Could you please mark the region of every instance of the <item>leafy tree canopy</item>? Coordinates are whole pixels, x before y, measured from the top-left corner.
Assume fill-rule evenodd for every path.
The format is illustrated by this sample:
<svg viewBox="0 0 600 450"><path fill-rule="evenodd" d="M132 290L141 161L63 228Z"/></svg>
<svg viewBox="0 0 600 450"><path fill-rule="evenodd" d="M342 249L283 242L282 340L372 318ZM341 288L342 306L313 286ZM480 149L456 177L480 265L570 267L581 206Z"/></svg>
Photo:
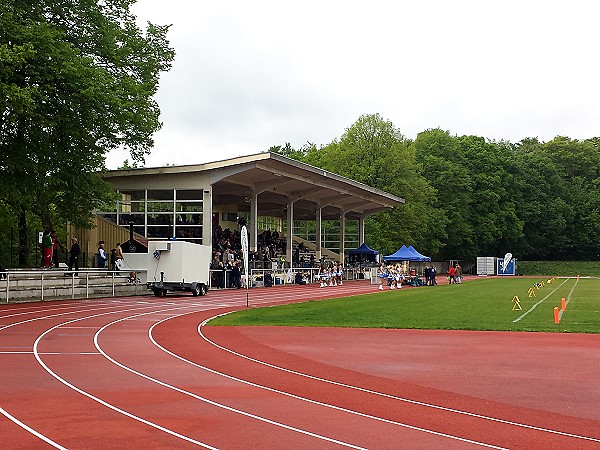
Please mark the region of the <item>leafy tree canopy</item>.
<svg viewBox="0 0 600 450"><path fill-rule="evenodd" d="M62 221L69 220L80 226L87 225L94 208L110 197L111 189L101 179L106 153L114 148L128 148L133 162L142 162L153 146L153 135L160 127L158 106L152 97L157 90L160 73L169 69L174 56L166 37L168 27L149 24L144 32L138 28L130 11L133 0L108 0L100 2L75 2L44 0L0 0L0 178L0 201L16 217L23 219L29 211L39 216L45 228L52 228L52 204Z"/></svg>

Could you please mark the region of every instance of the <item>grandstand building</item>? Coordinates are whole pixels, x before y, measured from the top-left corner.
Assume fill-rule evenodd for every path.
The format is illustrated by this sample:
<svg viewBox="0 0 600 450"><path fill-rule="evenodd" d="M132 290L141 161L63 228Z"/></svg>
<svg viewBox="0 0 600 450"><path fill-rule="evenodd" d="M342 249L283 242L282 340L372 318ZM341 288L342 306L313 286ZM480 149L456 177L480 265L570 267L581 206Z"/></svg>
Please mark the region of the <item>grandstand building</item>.
<svg viewBox="0 0 600 450"><path fill-rule="evenodd" d="M274 153L267 152L203 164L107 171L104 178L113 185L119 196L113 208L107 211L96 211L96 226L92 231L70 230L72 236L78 236L84 243L88 254L93 254L98 241L103 240L111 244L128 241L132 227L135 238L142 242L154 239L178 239L209 245L213 242L213 232L220 229L238 230L241 223L247 223L250 251L258 251L259 234L265 230L276 231L285 239L285 256L287 261L292 261L295 248L299 245L318 259L325 257L335 260L343 260L343 255L364 242L364 221L367 216L405 203L403 199L344 177Z"/></svg>

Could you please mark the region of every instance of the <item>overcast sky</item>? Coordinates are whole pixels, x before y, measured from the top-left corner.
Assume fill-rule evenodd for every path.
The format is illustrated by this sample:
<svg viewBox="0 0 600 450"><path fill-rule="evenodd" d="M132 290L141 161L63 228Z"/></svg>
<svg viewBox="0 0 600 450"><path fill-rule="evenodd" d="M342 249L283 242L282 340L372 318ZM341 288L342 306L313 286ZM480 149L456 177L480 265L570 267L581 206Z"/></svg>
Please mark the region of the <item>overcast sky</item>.
<svg viewBox="0 0 600 450"><path fill-rule="evenodd" d="M362 114L378 113L412 139L426 129L439 127L455 135L472 134L498 140L517 142L528 136L547 141L559 135L580 139L600 136L600 78L598 58L600 3L592 0L505 0L501 1L469 0L368 0L270 1L138 0L132 10L141 23L172 24L168 37L176 53L172 69L161 77L158 99L163 127L155 136L155 148L146 159L147 168L169 164L194 164L257 153L288 142L296 149L309 142L322 146L341 136ZM127 157L125 152L112 152L107 159L108 168L118 168Z"/></svg>

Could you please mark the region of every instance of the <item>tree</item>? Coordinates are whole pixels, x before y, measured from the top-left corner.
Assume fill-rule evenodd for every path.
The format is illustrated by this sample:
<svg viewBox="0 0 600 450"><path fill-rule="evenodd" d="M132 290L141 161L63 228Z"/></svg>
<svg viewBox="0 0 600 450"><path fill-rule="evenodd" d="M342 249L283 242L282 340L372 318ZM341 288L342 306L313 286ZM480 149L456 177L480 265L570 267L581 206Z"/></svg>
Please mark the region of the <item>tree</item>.
<svg viewBox="0 0 600 450"><path fill-rule="evenodd" d="M470 220L470 200L472 193L472 182L461 147L456 137L452 137L449 133L438 128L427 130L419 134L414 143L417 159L423 165L423 175L436 190L437 194L434 206L444 212L447 219L445 228L438 230L440 237L444 240L444 245L437 257L441 260L473 258L477 253L473 225Z"/></svg>
<svg viewBox="0 0 600 450"><path fill-rule="evenodd" d="M368 243L385 253L390 253L398 249L401 243L412 244L423 252L436 253L441 246L441 237L438 231L445 228L445 215L431 205L435 200L435 191L421 174L422 168L416 161L414 151L409 142L390 121L384 119L378 114L362 115L354 124L347 128L341 138L319 149L310 144L297 151L286 150L287 154L304 162L330 171L404 198L407 203L389 211L385 211L367 218L365 225L365 232Z"/></svg>
<svg viewBox="0 0 600 450"><path fill-rule="evenodd" d="M543 150L559 169L564 183L568 188L564 189L561 199L568 208L569 214L565 216L565 225L562 237L563 244L560 249L559 256L564 259L581 259L585 260L596 259L600 256L600 222L598 221L600 208L600 138L594 138L581 141L560 136L542 145Z"/></svg>
<svg viewBox="0 0 600 450"><path fill-rule="evenodd" d="M458 140L470 178L472 188L469 207L470 215L469 220L473 227L473 237L476 243L475 247L479 255L502 255L513 250L518 240L522 237L523 223L516 213L517 192L514 185L514 176L516 172L513 161L512 146L505 142L491 142L477 136L460 136Z"/></svg>
<svg viewBox="0 0 600 450"><path fill-rule="evenodd" d="M560 257L568 241L567 225L573 215L572 206L565 201L565 196L568 189L564 173L536 139L526 139L515 145L515 161L518 171L514 181L518 193L517 214L524 224L523 235L519 241L514 253L523 259L533 260L546 259L555 259Z"/></svg>
<svg viewBox="0 0 600 450"><path fill-rule="evenodd" d="M37 214L45 228L53 228L53 208L60 220L69 220L79 226L89 226L92 210L111 197L111 188L101 178L106 152L119 147L128 148L133 162L142 162L153 146L153 135L160 127L158 106L153 99L161 72L169 69L174 56L166 38L168 27L149 24L144 34L138 27L129 9L134 0L108 0L101 2L75 2L0 0L0 136L0 200L19 220L21 246L19 264L25 266L28 252L26 240L28 211Z"/></svg>

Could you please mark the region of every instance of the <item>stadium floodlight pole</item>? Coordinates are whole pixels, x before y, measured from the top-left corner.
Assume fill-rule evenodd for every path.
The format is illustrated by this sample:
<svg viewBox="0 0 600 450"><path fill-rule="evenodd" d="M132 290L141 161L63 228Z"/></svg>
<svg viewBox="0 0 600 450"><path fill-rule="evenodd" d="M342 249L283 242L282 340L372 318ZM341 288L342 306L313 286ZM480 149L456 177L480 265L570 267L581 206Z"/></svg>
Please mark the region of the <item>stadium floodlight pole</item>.
<svg viewBox="0 0 600 450"><path fill-rule="evenodd" d="M249 261L248 254L248 234L247 229L245 225L243 225L241 231L241 244L243 256L244 264L244 268L246 283L246 307L249 307L249 287L250 283L248 265Z"/></svg>

